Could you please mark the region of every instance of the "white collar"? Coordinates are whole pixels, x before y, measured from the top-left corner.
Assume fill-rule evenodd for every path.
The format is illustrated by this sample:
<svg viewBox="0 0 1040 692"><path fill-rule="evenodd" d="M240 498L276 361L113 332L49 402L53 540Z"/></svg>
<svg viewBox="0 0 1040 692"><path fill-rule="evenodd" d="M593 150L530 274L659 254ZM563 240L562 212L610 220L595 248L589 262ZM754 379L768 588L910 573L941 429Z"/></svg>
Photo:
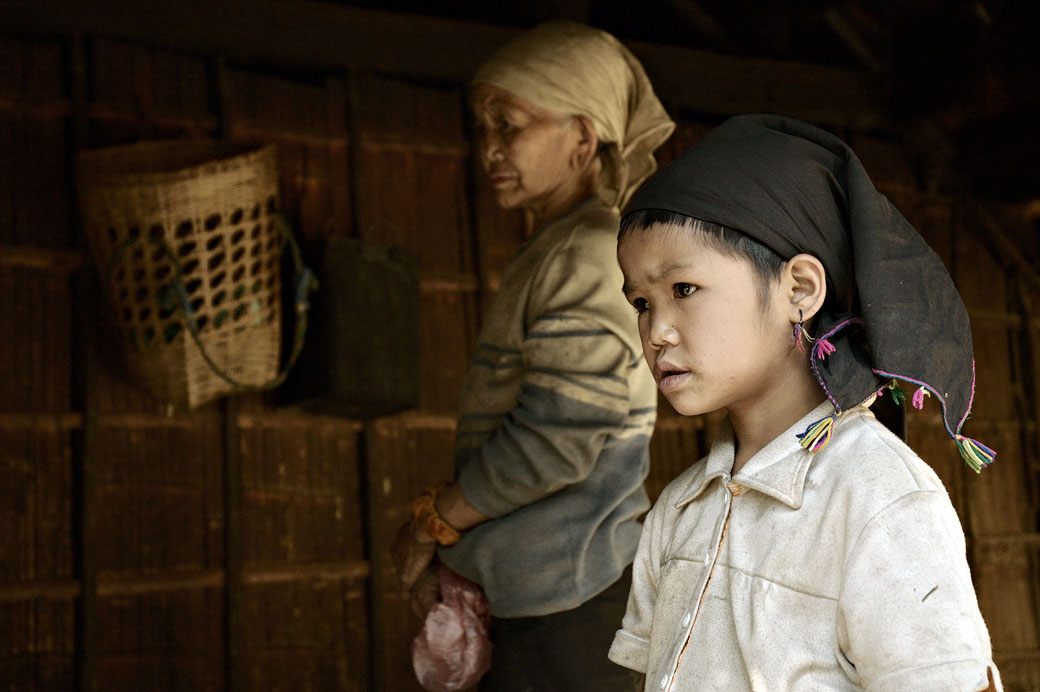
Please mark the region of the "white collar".
<svg viewBox="0 0 1040 692"><path fill-rule="evenodd" d="M735 447L732 426L728 417L722 422L713 442L708 456L694 473L687 488L675 503L677 509L695 500L707 487L713 479L720 478L724 482L734 481L747 488L754 489L772 497L795 509L801 508L805 477L816 455L800 446L797 436L803 432L813 423L834 414L834 409L829 400L825 400L749 459L737 474L731 478L731 473L735 456Z"/></svg>

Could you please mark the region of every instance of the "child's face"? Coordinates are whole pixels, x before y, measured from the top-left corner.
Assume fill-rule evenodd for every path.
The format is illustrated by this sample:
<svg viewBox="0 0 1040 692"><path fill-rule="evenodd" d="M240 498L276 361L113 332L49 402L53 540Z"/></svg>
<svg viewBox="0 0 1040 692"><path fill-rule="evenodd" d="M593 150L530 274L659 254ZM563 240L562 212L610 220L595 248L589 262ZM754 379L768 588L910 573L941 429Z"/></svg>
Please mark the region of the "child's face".
<svg viewBox="0 0 1040 692"><path fill-rule="evenodd" d="M624 293L638 313L638 324L644 355L661 391L680 414L695 415L723 408L752 407L770 399L769 393L781 385L792 344L789 301L777 283L771 284L768 299L763 307L760 284L748 260L723 253L708 246L696 232L678 226L657 224L642 230L628 231L619 243L618 256L625 280Z"/></svg>

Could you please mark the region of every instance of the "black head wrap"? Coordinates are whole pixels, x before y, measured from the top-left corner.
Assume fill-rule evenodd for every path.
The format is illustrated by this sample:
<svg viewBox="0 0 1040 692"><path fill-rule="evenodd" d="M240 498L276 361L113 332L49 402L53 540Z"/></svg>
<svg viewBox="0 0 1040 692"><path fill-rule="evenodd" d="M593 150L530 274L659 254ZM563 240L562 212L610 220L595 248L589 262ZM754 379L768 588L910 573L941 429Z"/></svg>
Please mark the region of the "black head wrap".
<svg viewBox="0 0 1040 692"><path fill-rule="evenodd" d="M974 391L974 364L969 321L965 307L943 263L912 226L873 185L855 153L836 136L800 121L773 115L736 116L714 129L650 180L633 197L625 214L643 210L663 210L718 224L751 236L786 259L803 252L819 257L827 272L829 300L817 317L817 337L810 354L811 367L837 413L813 426L801 437L805 446L817 452L829 439L833 422L839 414L866 401L887 386L895 397L903 394L894 381L909 383L915 390L911 401L920 409L925 395L934 395L940 403L944 423L968 464L977 471L994 459L993 451L959 433L969 413Z"/></svg>

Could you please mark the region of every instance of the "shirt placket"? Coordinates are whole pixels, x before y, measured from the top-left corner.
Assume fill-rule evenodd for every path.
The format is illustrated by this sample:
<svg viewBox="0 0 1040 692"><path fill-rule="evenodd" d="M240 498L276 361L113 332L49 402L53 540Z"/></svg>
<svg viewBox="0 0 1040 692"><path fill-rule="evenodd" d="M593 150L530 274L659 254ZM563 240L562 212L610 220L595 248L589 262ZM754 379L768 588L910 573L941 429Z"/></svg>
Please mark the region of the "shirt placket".
<svg viewBox="0 0 1040 692"><path fill-rule="evenodd" d="M728 527L734 494L729 473L721 477L721 491L724 497L724 507L713 533L712 543L705 552L705 577L691 599L677 627L674 650L669 658L670 664L666 670L660 673L657 688L666 692L673 689L678 667L691 639L703 602L718 560Z"/></svg>

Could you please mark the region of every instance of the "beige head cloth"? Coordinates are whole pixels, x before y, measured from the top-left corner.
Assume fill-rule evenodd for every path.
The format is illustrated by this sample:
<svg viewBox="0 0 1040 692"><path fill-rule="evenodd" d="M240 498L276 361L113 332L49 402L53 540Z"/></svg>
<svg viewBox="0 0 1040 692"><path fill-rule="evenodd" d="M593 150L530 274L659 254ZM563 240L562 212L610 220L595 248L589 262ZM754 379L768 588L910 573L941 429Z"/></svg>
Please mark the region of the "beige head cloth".
<svg viewBox="0 0 1040 692"><path fill-rule="evenodd" d="M601 153L602 167L598 184L598 195L609 206L622 210L632 193L657 169L653 153L672 133L674 125L657 98L640 63L616 38L603 31L570 21L554 21L541 24L506 43L478 68L472 83L486 83L506 90L542 108L561 115L582 115L591 119L603 149Z"/></svg>

